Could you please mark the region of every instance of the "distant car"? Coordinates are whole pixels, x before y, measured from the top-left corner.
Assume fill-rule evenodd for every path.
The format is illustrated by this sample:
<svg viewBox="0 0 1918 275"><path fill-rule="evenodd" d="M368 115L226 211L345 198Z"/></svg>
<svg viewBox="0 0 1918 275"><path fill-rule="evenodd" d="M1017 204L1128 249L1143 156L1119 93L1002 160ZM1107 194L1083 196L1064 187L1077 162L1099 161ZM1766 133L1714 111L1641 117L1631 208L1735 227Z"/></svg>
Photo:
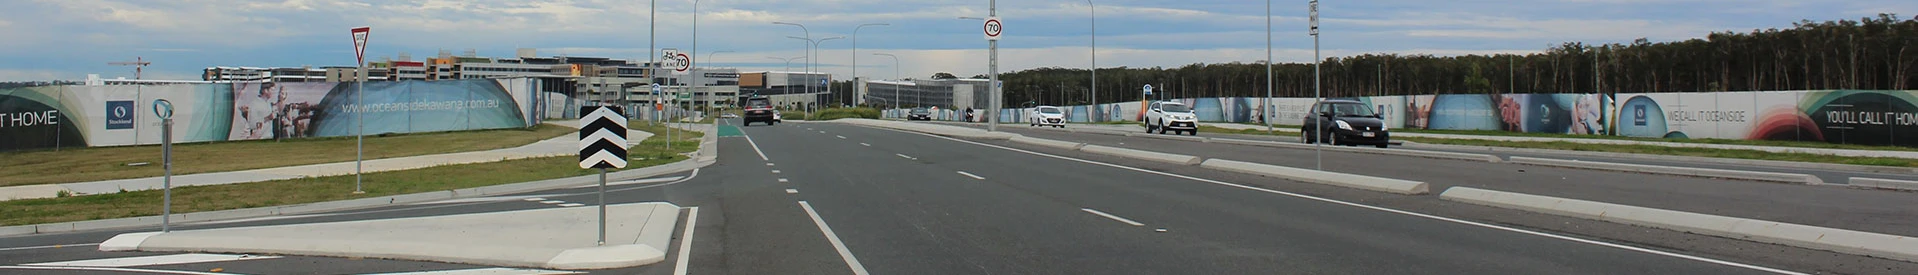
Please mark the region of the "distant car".
<svg viewBox="0 0 1918 275"><path fill-rule="evenodd" d="M1387 148L1389 144L1389 129L1383 122L1383 117L1365 103L1351 100L1326 100L1316 104L1311 110L1315 113L1305 118L1301 132L1303 143L1313 143L1324 142L1328 144L1353 146L1362 145L1371 145L1381 148Z"/></svg>
<svg viewBox="0 0 1918 275"><path fill-rule="evenodd" d="M774 125L779 121L777 113L769 99L765 97L753 97L748 99L745 109L745 114L744 125L749 126L755 122L760 122L769 125Z"/></svg>
<svg viewBox="0 0 1918 275"><path fill-rule="evenodd" d="M1150 102L1143 122L1149 134L1156 130L1160 135L1170 131L1182 132L1191 135L1196 135L1198 126L1196 116L1189 107L1181 103L1168 101Z"/></svg>
<svg viewBox="0 0 1918 275"><path fill-rule="evenodd" d="M913 108L907 117L907 120L912 121L931 121L931 113L928 109L922 108Z"/></svg>
<svg viewBox="0 0 1918 275"><path fill-rule="evenodd" d="M1065 114L1061 108L1050 106L1040 106L1035 108L1029 118L1029 122L1030 126L1049 126L1061 128L1065 128Z"/></svg>
<svg viewBox="0 0 1918 275"><path fill-rule="evenodd" d="M773 110L772 122L775 124L779 123L783 123L782 115L780 111L776 110Z"/></svg>

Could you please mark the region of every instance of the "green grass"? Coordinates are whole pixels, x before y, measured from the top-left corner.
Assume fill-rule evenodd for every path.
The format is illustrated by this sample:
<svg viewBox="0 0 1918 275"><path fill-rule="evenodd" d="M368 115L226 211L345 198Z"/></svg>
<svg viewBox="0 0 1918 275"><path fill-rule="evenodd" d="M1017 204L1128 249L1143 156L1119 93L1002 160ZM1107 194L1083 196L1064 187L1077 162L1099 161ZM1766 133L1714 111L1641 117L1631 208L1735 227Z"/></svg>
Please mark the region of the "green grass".
<svg viewBox="0 0 1918 275"><path fill-rule="evenodd" d="M579 169L577 157L567 156L486 163L442 166L421 169L364 174L364 194L350 194L354 187L354 176L350 175L209 186L182 187L174 189L174 214L299 204L448 190L506 184L595 174L597 170ZM163 191L151 190L69 197L5 201L0 203L0 226L52 223L160 215ZM673 142L671 151L664 148L666 140L662 137L651 138L629 149L629 170L671 163L687 159L682 153L698 150L700 133L690 132L689 139ZM664 131L657 126L648 126L640 123L633 125L635 129Z"/></svg>
<svg viewBox="0 0 1918 275"><path fill-rule="evenodd" d="M1748 140L1724 139L1670 139L1614 136L1529 133L1502 131L1474 130L1437 130L1415 129L1393 129L1394 132L1413 133L1466 135L1522 137L1559 138L1584 139L1621 140L1656 142L1737 145L1810 148L1863 150L1882 151L1918 151L1918 148L1891 146L1877 146L1804 141Z"/></svg>
<svg viewBox="0 0 1918 275"><path fill-rule="evenodd" d="M82 182L163 176L160 146L151 145L12 152L0 152L0 187L26 185ZM314 164L354 161L356 152L355 137L297 139L176 144L173 149L174 166L173 171L175 175L246 170ZM576 133L576 128L541 124L533 128L369 136L365 140L366 159L375 159L499 149L526 145L540 140ZM138 162L151 163L144 166L126 166Z"/></svg>
<svg viewBox="0 0 1918 275"><path fill-rule="evenodd" d="M1478 146L1544 149L1579 151L1664 155L1785 161L1858 165L1902 167L1918 167L1918 160L1899 158L1867 157L1853 157L1798 153L1780 153L1750 150L1716 149L1704 148L1672 147L1649 145L1625 145L1591 144L1559 141L1547 142L1524 142L1457 139L1429 138L1395 136L1394 139L1421 143Z"/></svg>

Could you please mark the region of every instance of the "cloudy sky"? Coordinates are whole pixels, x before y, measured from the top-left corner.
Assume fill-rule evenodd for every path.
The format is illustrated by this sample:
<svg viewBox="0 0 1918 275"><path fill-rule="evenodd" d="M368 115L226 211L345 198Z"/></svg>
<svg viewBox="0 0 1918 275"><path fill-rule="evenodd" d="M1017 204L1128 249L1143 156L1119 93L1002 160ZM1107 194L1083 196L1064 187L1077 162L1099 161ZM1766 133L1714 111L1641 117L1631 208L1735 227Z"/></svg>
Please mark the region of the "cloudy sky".
<svg viewBox="0 0 1918 275"><path fill-rule="evenodd" d="M353 64L350 27L372 26L371 60L408 53L417 61L447 50L457 55L472 49L482 56L512 56L515 48L536 48L542 56L563 55L647 59L650 27L656 27L657 46L692 51L694 16L698 14L698 57L705 66L735 67L750 71L787 69L781 58L805 57L804 42L787 36L807 36L799 27L771 24L778 21L805 24L813 38L852 36L856 25L887 22L858 31L858 66L861 77L894 78L893 60L873 53L897 54L903 63L897 74L921 78L941 71L966 76L986 73L986 45L978 22L958 16L987 16L987 1L883 0L702 0L695 14L693 1L569 0L8 0L0 4L0 81L84 78L86 74L132 78L132 68L110 66L106 63L143 57L154 64L145 71L148 79L197 79L201 69L211 66L336 66ZM1823 20L1852 19L1883 13L1918 16L1918 1L1904 0L1371 0L1353 1L1329 0L1321 4L1323 54L1328 57L1366 53L1406 53L1444 55L1535 52L1561 42L1622 43L1642 37L1657 41L1684 40L1714 32L1788 27L1801 19ZM1266 2L1250 0L1094 0L1096 10L1081 0L1012 0L999 2L999 15L1007 24L1001 47L1001 71L1046 67L1088 67L1092 59L1092 11L1097 13L1097 54L1100 67L1171 67L1194 63L1253 62L1266 59ZM1313 44L1307 33L1308 7L1306 0L1283 0L1271 7L1275 56L1280 62L1310 62ZM820 43L818 69L845 78L853 68L852 40L842 39ZM657 9L657 25L650 25L649 9Z"/></svg>

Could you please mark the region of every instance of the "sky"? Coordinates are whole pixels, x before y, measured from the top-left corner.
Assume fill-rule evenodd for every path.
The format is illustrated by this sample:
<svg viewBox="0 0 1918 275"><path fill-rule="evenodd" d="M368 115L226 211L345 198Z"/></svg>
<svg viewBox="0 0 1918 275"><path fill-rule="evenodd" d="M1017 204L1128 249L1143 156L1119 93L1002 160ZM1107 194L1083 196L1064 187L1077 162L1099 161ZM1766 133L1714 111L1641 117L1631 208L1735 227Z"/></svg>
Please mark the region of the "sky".
<svg viewBox="0 0 1918 275"><path fill-rule="evenodd" d="M0 3L0 81L84 79L87 74L133 78L133 68L107 64L141 58L153 64L145 69L145 79L198 80L203 68L215 66L293 67L351 66L355 62L349 29L363 25L373 28L366 56L373 61L409 53L417 61L448 51L458 56L472 49L480 56L512 57L519 48L536 48L540 56L583 56L646 60L653 45L695 53L698 66L739 68L743 71L789 70L787 59L807 56L807 42L789 37L849 37L819 42L815 58L793 60L790 71L803 71L808 60L817 61L816 69L844 80L854 73L873 79L923 78L942 71L966 77L988 73L988 45L982 33L982 21L958 17L987 17L989 1L879 0L702 0L696 4L691 0L169 0L10 0ZM1452 55L1537 52L1563 42L1626 43L1638 38L1673 41L1704 37L1712 32L1791 27L1795 21L1853 19L1891 12L1907 19L1918 14L1918 0L1451 0L1328 0L1320 4L1320 55L1330 57L1375 53ZM1085 68L1092 65L1096 49L1098 67L1175 67L1196 63L1260 62L1267 59L1267 23L1269 17L1272 57L1281 62L1311 62L1314 52L1313 37L1308 35L1308 0L1287 0L1268 3L1249 0L1092 0L1022 0L996 3L1005 31L999 46L1000 72L1047 67ZM875 53L898 55L898 66L889 58ZM803 28L773 22L803 23Z"/></svg>

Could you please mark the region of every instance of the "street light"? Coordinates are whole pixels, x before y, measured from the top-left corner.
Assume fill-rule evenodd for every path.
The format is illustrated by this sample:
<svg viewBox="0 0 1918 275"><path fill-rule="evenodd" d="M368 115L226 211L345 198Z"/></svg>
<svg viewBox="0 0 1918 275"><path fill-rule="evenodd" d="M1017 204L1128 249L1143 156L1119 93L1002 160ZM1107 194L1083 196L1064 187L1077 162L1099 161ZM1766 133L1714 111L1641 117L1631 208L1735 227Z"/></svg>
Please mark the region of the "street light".
<svg viewBox="0 0 1918 275"><path fill-rule="evenodd" d="M851 41L852 43L852 73L851 78L856 82L858 81L859 77L857 73L858 64L857 57L858 43L857 35L859 30L864 27L871 26L890 26L890 23L870 23L868 24L864 24L857 26L853 32ZM854 84L858 86L858 83Z"/></svg>
<svg viewBox="0 0 1918 275"><path fill-rule="evenodd" d="M800 27L805 34L805 38L800 38L809 42L806 45L805 54L808 57L812 56L810 47L814 44L810 43L811 39L809 29L802 24L783 22L774 22L771 24L782 25L788 25ZM811 72L811 64L814 60L808 59L807 67L807 71ZM803 86L807 94L811 94L811 87L809 86ZM810 75L808 75L808 82L810 79ZM801 83L805 85L810 83Z"/></svg>
<svg viewBox="0 0 1918 275"><path fill-rule="evenodd" d="M895 62L895 80L900 78L899 70L900 72L900 63L899 59L896 55L884 53L875 53L872 55L891 57ZM899 101L899 93L897 89L893 90L895 95L894 102L896 105Z"/></svg>
<svg viewBox="0 0 1918 275"><path fill-rule="evenodd" d="M1087 0L1091 17L1091 61L1092 65L1091 70L1092 77L1091 84L1091 105L1092 109L1090 122L1099 122L1100 119L1098 102L1096 97L1097 93L1097 60L1096 25L1096 7L1091 0Z"/></svg>

